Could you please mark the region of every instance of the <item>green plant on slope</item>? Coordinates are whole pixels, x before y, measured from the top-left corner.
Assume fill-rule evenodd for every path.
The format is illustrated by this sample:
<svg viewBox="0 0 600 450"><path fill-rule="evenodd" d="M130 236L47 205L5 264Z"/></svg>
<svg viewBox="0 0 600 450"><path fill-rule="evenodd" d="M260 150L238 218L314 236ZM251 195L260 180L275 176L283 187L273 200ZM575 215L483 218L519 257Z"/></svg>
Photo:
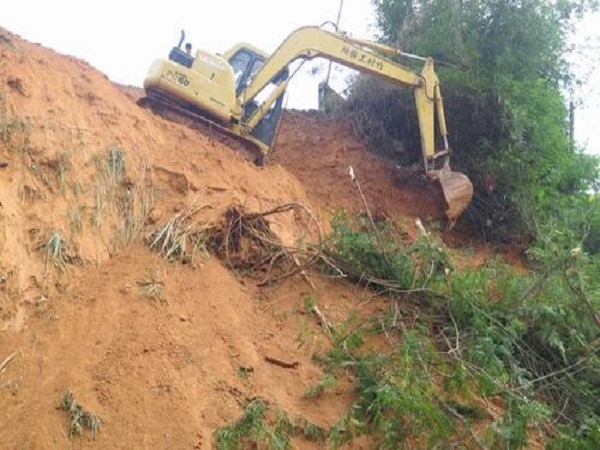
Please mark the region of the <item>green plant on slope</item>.
<svg viewBox="0 0 600 450"><path fill-rule="evenodd" d="M458 420L463 428L466 419L446 399L448 395L470 396L474 392L481 396L499 398L505 406L502 415L478 438L482 444L518 448L528 445L532 427L550 428L557 423L573 439L589 440L596 432L588 424L597 424L600 411L595 400L600 394L599 367L600 281L597 276L600 265L599 258L585 254L575 236L559 228L549 229L529 252L536 266L530 274L516 271L495 259L478 269L462 270L453 269L444 252L436 249L431 240L386 247L386 259L393 262L395 250L413 258L413 267L430 267L417 278L426 289L402 289L398 282L402 278L382 262L364 251L366 241L377 252L375 237L359 235L373 233L371 229L336 226L327 255L334 262L342 260L348 273L360 273L368 283L397 297L396 307L411 320L394 319L385 321L386 333L397 332L405 347L400 350L367 358L361 349L363 340L355 331L368 329L355 323L342 333L340 326L334 327L333 348L325 355L317 358L328 373L335 374L341 370L350 370L357 379L357 402L332 430L331 441L339 443L373 429L382 446L392 447L423 429L428 429L431 437L452 438L443 427ZM409 358L429 384L419 385L419 378L411 377L410 367L402 364ZM375 418L386 417L386 411L397 411L398 424L393 419L379 421L386 426L377 427ZM425 389L433 384L431 374L441 372L443 381L435 391ZM404 327L406 322L420 326L418 335ZM398 389L398 378L409 382L408 391ZM374 273L387 274L389 280L368 276ZM411 419L411 414L418 418L429 417L427 424ZM384 393L394 400L390 403L377 396ZM398 401L401 406L394 410L394 401ZM426 248L415 251L422 244Z"/></svg>
<svg viewBox="0 0 600 450"><path fill-rule="evenodd" d="M290 437L295 436L300 436L310 441L322 442L325 438L325 430L301 418L292 421L285 412L280 410L275 411L275 417L271 424L267 422L268 406L263 400L253 400L247 404L242 416L231 425L222 427L215 431L216 449L221 450L233 450L249 448L265 448L271 450L284 450L290 448Z"/></svg>
<svg viewBox="0 0 600 450"><path fill-rule="evenodd" d="M572 147L569 137L569 119L564 96L578 81L569 64L568 35L582 15L597 8L598 1L575 0L512 2L501 0L380 0L375 3L378 30L381 41L411 53L434 57L441 85L452 153L453 168L467 173L475 185L475 199L457 225L468 223L477 228L480 235L492 240L508 239L517 234L537 234L535 223L539 212L553 208L561 199L586 192L599 178L599 158L587 155ZM419 128L411 92L365 76L358 76L350 89L349 100L341 112L355 121L356 127L375 150L390 155L401 165L421 164ZM400 62L418 71L422 64L402 57Z"/></svg>
<svg viewBox="0 0 600 450"><path fill-rule="evenodd" d="M59 405L59 409L68 412L68 425L69 437L82 435L83 431L87 428L92 434L94 439L101 426L102 422L100 417L88 411L79 404L75 399L71 391L68 390L64 392Z"/></svg>

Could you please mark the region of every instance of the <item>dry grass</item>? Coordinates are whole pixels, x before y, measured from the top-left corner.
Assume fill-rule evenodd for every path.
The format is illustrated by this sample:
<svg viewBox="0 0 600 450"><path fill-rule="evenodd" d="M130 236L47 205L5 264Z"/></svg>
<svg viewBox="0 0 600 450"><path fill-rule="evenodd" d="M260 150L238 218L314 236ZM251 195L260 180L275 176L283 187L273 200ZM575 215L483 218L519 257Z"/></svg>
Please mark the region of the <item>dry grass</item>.
<svg viewBox="0 0 600 450"><path fill-rule="evenodd" d="M153 277L148 277L143 279L136 282L141 294L144 298L151 299L158 301L161 303L168 303L164 295L164 284L162 281L158 280Z"/></svg>
<svg viewBox="0 0 600 450"><path fill-rule="evenodd" d="M207 205L196 206L192 205L174 216L159 228L152 232L146 240L149 248L157 252L166 260L193 264L195 256L199 254L205 259L208 254L206 244L211 227L207 222L194 220L194 216L200 211L208 207Z"/></svg>
<svg viewBox="0 0 600 450"><path fill-rule="evenodd" d="M0 92L0 140L5 146L8 151L12 153L28 153L31 148L30 141L30 124L26 121L15 115L6 103L2 92Z"/></svg>
<svg viewBox="0 0 600 450"><path fill-rule="evenodd" d="M106 153L103 157L96 155L93 159L98 175L95 191L95 207L91 222L93 226L98 227L105 225L111 226L113 232L111 248L111 253L115 253L117 249L125 247L133 243L143 230L155 200L155 189L148 174L151 172L147 163L140 156L138 163L128 166L126 158L132 155L117 147L113 146L108 148Z"/></svg>

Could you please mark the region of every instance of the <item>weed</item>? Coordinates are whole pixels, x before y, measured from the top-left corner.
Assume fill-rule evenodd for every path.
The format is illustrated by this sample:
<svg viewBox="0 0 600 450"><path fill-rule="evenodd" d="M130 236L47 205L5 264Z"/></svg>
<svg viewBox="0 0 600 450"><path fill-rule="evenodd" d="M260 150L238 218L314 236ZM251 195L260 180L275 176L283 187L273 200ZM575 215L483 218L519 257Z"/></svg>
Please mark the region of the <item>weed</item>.
<svg viewBox="0 0 600 450"><path fill-rule="evenodd" d="M46 263L47 267L50 262L54 265L53 266L62 270L71 259L66 248L66 244L60 231L54 230L48 239L46 245Z"/></svg>
<svg viewBox="0 0 600 450"><path fill-rule="evenodd" d="M72 154L67 151L63 151L57 155L56 159L47 162L44 164L51 169L54 176L54 183L51 183L47 176L44 175L43 180L48 187L56 187L60 193L64 195L66 190L67 175L72 166L71 159Z"/></svg>
<svg viewBox="0 0 600 450"><path fill-rule="evenodd" d="M381 222L376 224L377 229L373 230L372 225L363 219L353 220L341 211L332 217L332 232L328 240L328 253L337 266L349 274L352 279L368 283L374 287L387 292L391 290L400 291L428 289L432 283L453 270L452 264L444 249L442 244L433 239L431 234L426 232L419 221L418 224L422 230L421 236L413 243L406 242L405 231L391 223Z"/></svg>
<svg viewBox="0 0 600 450"><path fill-rule="evenodd" d="M251 367L243 366L238 366L236 373L238 377L243 378L248 378L254 371L255 370Z"/></svg>
<svg viewBox="0 0 600 450"><path fill-rule="evenodd" d="M140 290L141 295L145 298L156 300L162 303L168 302L164 296L163 288L164 290L164 283L153 278L146 278L148 279L138 280L137 284Z"/></svg>
<svg viewBox="0 0 600 450"><path fill-rule="evenodd" d="M100 184L95 187L95 207L94 214L92 218L92 225L97 227L101 225L102 221L102 217L105 210L105 192L102 188Z"/></svg>
<svg viewBox="0 0 600 450"><path fill-rule="evenodd" d="M71 206L68 211L68 215L69 227L71 232L71 236L75 236L80 233L83 229L82 216L81 209L80 205L77 203Z"/></svg>
<svg viewBox="0 0 600 450"><path fill-rule="evenodd" d="M112 213L116 223L111 223L114 234L112 238L112 251L130 244L139 236L144 226L155 199L155 187L145 178L148 171L146 164L142 159L138 172L140 174L139 179L135 180L127 174L126 155L124 149L114 146L108 148L105 156L95 155L92 160L98 172L98 179L95 189L95 209L91 220L92 226L99 227L103 224L104 216Z"/></svg>
<svg viewBox="0 0 600 450"><path fill-rule="evenodd" d="M26 121L12 114L3 98L0 95L0 140L6 147L9 151L20 154L28 153L31 148L30 139L30 124Z"/></svg>
<svg viewBox="0 0 600 450"><path fill-rule="evenodd" d="M71 391L69 390L64 392L59 405L59 409L68 412L68 427L69 437L71 438L75 435L80 436L86 428L91 432L94 439L101 426L102 421L100 417L84 409L81 405L77 403Z"/></svg>
<svg viewBox="0 0 600 450"><path fill-rule="evenodd" d="M314 385L310 387L303 393L302 398L306 399L311 398L316 398L320 397L324 394L326 390L332 387L336 384L336 378L330 374L326 374L321 380Z"/></svg>
<svg viewBox="0 0 600 450"><path fill-rule="evenodd" d="M0 271L0 304L5 300L9 300L18 293L18 284L17 269L13 268L9 270L4 270Z"/></svg>
<svg viewBox="0 0 600 450"><path fill-rule="evenodd" d="M192 220L193 215L204 207L199 207L191 207L174 216L164 225L152 233L147 240L149 248L161 254L165 260L172 261L178 261L182 263L193 263L195 255L198 253L204 258L208 257L207 244L209 225L205 223L198 223Z"/></svg>
<svg viewBox="0 0 600 450"><path fill-rule="evenodd" d="M316 304L318 300L318 299L311 295L310 295L305 298L304 303L304 312L307 314L311 314L313 313L313 309Z"/></svg>
<svg viewBox="0 0 600 450"><path fill-rule="evenodd" d="M21 61L23 57L23 52L20 48L13 40L10 35L4 32L4 30L0 30L0 46L5 46L19 53L20 59Z"/></svg>
<svg viewBox="0 0 600 450"><path fill-rule="evenodd" d="M266 403L260 400L254 400L247 405L241 417L231 425L220 428L215 431L216 446L217 450L233 450L249 448L266 448L274 450L284 450L290 448L290 439L294 436L300 436L308 440L318 442L324 442L328 431L302 418L292 420L285 411L278 410L273 413L274 417L272 425L267 422L268 410Z"/></svg>
<svg viewBox="0 0 600 450"><path fill-rule="evenodd" d="M113 146L108 149L105 161L105 168L108 180L109 178L115 186L122 182L126 174L125 152L120 148L116 146Z"/></svg>
<svg viewBox="0 0 600 450"><path fill-rule="evenodd" d="M265 443L268 435L264 419L267 409L266 404L262 401L256 400L249 403L246 407L241 417L232 425L220 428L215 432L216 440L216 446L218 450L231 450L243 448L249 445L254 445L258 446Z"/></svg>
<svg viewBox="0 0 600 450"><path fill-rule="evenodd" d="M316 331L308 320L303 319L300 323L298 333L294 341L298 348L303 350L311 357L313 357L321 352L322 348L321 338L321 334Z"/></svg>
<svg viewBox="0 0 600 450"><path fill-rule="evenodd" d="M364 344L363 335L364 330L357 324L357 318L353 313L350 318L344 323L338 324L333 327L331 335L332 341L332 346L325 356L315 356L314 359L325 367L327 372L334 375L343 370L356 364L356 357L355 352Z"/></svg>
<svg viewBox="0 0 600 450"><path fill-rule="evenodd" d="M299 435L310 441L317 442L325 442L329 433L323 428L317 425L310 422L303 418L298 418L300 419L295 420L294 427L294 431L295 435Z"/></svg>

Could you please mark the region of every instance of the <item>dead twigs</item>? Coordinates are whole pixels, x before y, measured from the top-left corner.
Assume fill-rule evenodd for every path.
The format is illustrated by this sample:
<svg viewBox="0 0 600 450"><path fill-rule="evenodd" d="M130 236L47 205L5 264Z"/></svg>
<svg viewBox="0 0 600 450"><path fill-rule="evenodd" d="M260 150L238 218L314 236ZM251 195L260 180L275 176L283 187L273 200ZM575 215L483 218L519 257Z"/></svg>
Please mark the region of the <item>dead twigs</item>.
<svg viewBox="0 0 600 450"><path fill-rule="evenodd" d="M319 318L322 328L329 338L331 338L332 334L333 327L332 325L318 307L319 306L315 305L312 308L312 312Z"/></svg>
<svg viewBox="0 0 600 450"><path fill-rule="evenodd" d="M262 270L266 272L257 286L263 286L277 282L297 274L302 274L312 288L317 289L309 278L305 270L319 260L323 247L323 233L311 209L299 202L292 202L283 204L263 212L244 213L241 209L234 207L230 208L225 214L226 224L219 247L224 259L232 269L243 270L248 269L255 270ZM266 218L278 214L290 213L294 214L294 222L303 222L304 228L296 242L296 246L284 245L274 234ZM308 244L304 241L312 234L316 233L316 244Z"/></svg>
<svg viewBox="0 0 600 450"><path fill-rule="evenodd" d="M193 262L193 258L197 250L205 251L206 234L209 227L206 223L199 223L193 219L196 214L203 209L210 208L209 205L194 206L194 201L189 207L174 216L164 225L160 228L154 231L147 239L148 247L157 252L166 260L171 261L178 260L181 262Z"/></svg>

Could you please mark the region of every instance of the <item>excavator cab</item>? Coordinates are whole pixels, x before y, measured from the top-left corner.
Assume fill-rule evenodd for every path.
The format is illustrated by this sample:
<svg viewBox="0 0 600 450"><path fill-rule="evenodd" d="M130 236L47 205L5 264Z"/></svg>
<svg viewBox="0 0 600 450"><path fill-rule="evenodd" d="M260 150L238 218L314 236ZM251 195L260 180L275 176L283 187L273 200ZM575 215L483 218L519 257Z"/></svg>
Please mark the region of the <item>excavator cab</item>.
<svg viewBox="0 0 600 450"><path fill-rule="evenodd" d="M185 33L182 29L180 39L178 45L173 47L170 52L168 57L172 62L178 63L187 68L191 68L194 60L194 58L190 55L181 49L181 45L185 39Z"/></svg>

